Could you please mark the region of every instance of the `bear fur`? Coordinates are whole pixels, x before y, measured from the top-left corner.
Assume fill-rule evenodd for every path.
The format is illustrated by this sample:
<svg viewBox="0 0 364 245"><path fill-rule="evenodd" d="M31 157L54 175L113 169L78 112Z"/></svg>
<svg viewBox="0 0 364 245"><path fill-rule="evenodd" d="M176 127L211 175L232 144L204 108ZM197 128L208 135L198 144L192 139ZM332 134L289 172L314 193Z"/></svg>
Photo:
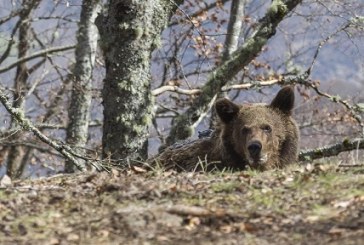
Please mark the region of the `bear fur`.
<svg viewBox="0 0 364 245"><path fill-rule="evenodd" d="M291 115L294 104L294 92L292 88L287 86L281 89L273 100L269 105L263 104L248 104L238 105L225 98L218 100L215 104L216 113L218 117L211 135L186 143L176 144L166 149L160 154L148 161L151 164L157 164L161 165L167 169L174 169L178 171L186 171L207 170L229 168L243 170L248 166L253 169L264 170L275 168L280 168L296 161L298 156L299 129Z"/></svg>

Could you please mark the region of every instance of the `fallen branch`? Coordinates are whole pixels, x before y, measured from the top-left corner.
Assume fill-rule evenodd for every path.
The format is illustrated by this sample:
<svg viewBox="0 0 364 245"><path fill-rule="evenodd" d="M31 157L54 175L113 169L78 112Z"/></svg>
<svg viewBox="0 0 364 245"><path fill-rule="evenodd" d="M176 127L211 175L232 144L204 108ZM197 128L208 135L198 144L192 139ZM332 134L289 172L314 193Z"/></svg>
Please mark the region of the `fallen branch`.
<svg viewBox="0 0 364 245"><path fill-rule="evenodd" d="M346 140L342 141L344 142L339 143L314 149L304 150L306 151L301 151L299 155L299 161L309 161L320 158L335 156L342 152L351 151L353 150L364 149L364 138L358 138L360 139Z"/></svg>
<svg viewBox="0 0 364 245"><path fill-rule="evenodd" d="M211 217L220 218L227 217L240 218L244 218L244 217L236 213L232 213L223 209L209 209L201 207L195 206L176 205L167 209L167 213L174 214L182 216L206 217Z"/></svg>

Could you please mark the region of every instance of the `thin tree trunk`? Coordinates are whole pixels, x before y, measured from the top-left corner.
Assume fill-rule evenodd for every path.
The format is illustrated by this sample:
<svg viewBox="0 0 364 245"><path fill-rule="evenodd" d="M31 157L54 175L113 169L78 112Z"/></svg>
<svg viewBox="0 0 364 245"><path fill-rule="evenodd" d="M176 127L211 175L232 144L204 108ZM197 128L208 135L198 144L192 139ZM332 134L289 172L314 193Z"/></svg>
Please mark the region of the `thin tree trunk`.
<svg viewBox="0 0 364 245"><path fill-rule="evenodd" d="M28 2L24 4L24 8L20 11L19 15L20 21L19 29L18 52L18 60L26 56L28 52L30 44L30 20L29 18L32 10L36 8L40 2L40 0L33 0L35 1ZM29 70L25 62L21 62L17 66L14 87L14 94L13 107L18 109L23 110L25 97L27 90L27 82L29 75ZM22 170L21 163L28 160L22 158L29 155L25 153L25 149L20 146L11 146L9 150L7 162L7 175L13 178L18 178L22 175ZM20 134L16 134L14 139L19 139L23 133L18 133ZM16 121L12 120L11 124L12 128L16 126Z"/></svg>
<svg viewBox="0 0 364 245"><path fill-rule="evenodd" d="M129 0L109 0L108 16L97 18L97 24L101 37L101 46L104 52L106 67L106 74L103 91L104 118L103 137L102 141L103 147L103 157L116 160L147 159L147 149L148 127L151 123L153 115L153 102L150 90L151 77L150 72L150 61L151 53L160 43L160 34L167 24L171 13L180 1L148 0L141 1Z"/></svg>
<svg viewBox="0 0 364 245"><path fill-rule="evenodd" d="M227 29L227 33L225 43L225 47L223 55L222 60L225 61L229 59L232 53L236 51L238 47L240 32L241 34L242 25L244 14L244 9L246 2L245 0L232 0L231 7L230 16L228 25Z"/></svg>
<svg viewBox="0 0 364 245"><path fill-rule="evenodd" d="M98 34L97 29L94 22L101 7L98 0L84 0L82 6L80 21L77 39L78 43L75 51L76 61L75 67L73 73L73 86L71 99L68 113L69 117L69 121L66 138L67 143L73 147L76 152L83 153L83 149L87 143L91 101L91 90L92 86L91 82L96 53ZM65 166L65 172L73 172L76 170L76 166L70 161L66 159Z"/></svg>

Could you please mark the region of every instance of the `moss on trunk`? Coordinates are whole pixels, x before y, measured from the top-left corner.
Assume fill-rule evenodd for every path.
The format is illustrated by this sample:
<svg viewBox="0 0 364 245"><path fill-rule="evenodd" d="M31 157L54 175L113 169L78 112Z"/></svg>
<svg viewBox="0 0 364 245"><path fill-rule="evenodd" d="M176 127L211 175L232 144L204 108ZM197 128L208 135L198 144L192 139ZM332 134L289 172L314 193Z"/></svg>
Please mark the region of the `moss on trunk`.
<svg viewBox="0 0 364 245"><path fill-rule="evenodd" d="M106 67L106 76L104 81L103 96L104 113L103 152L104 157L116 160L133 159L145 159L147 155L147 148L148 128L153 116L153 101L150 92L150 61L151 53L158 44L161 32L166 25L172 11L176 6L169 1L157 1L115 0L110 2L108 15L99 17L96 22L101 35L101 46L104 52Z"/></svg>

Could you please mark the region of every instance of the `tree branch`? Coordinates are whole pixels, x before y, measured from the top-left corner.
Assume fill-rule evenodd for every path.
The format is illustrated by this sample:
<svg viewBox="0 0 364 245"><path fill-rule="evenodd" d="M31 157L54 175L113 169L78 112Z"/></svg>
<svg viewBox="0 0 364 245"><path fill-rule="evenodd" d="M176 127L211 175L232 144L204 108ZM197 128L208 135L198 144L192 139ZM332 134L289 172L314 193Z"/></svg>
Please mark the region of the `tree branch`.
<svg viewBox="0 0 364 245"><path fill-rule="evenodd" d="M200 15L205 11L207 11L211 10L211 9L216 7L217 3L214 1L213 3L207 4L205 2L205 8L200 9L196 12L189 15L185 14L186 17L190 20L192 18L194 18ZM176 20L172 21L171 21L168 26L169 27L180 24L180 21ZM221 0L221 4L223 5L230 0ZM181 12L183 12L182 10Z"/></svg>
<svg viewBox="0 0 364 245"><path fill-rule="evenodd" d="M191 95L200 94L201 92L201 90L199 89L184 89L177 86L170 85L166 85L158 88L151 91L151 93L153 96L157 96L163 93L168 91L173 92L175 92L181 94Z"/></svg>
<svg viewBox="0 0 364 245"><path fill-rule="evenodd" d="M353 20L349 20L348 23L345 24L337 30L329 35L323 40L320 42L314 54L313 59L310 66L307 71L307 75L308 73L310 75L314 65L315 65L317 58L322 48L332 37L336 35L340 32L348 28L353 25Z"/></svg>
<svg viewBox="0 0 364 245"><path fill-rule="evenodd" d="M226 92L234 90L246 90L256 86L256 87L260 87L269 86L276 84L292 84L296 83L294 81L286 82L284 78L282 76L282 79L275 79L264 81L253 81L249 83L239 84L234 84L229 86L225 86L221 88L220 92ZM184 89L177 86L169 85L165 85L167 86L162 86L151 91L152 96L158 96L163 93L168 92L174 92L179 94L190 95L197 95L202 93L202 90L198 88L192 89Z"/></svg>
<svg viewBox="0 0 364 245"><path fill-rule="evenodd" d="M4 67L0 67L0 73L3 73L15 67L20 64L36 58L40 57L53 53L69 50L75 48L75 45L68 45L66 46L56 47L43 50L40 51L33 54L19 59L13 63L9 65Z"/></svg>
<svg viewBox="0 0 364 245"><path fill-rule="evenodd" d="M349 151L361 149L364 149L364 138L359 138L357 139L349 140L347 139L340 143L339 143L314 149L305 150L300 152L299 155L299 161L305 161L309 160L310 161L312 160L326 157L337 156L339 153Z"/></svg>
<svg viewBox="0 0 364 245"><path fill-rule="evenodd" d="M234 90L245 90L249 89L253 87L260 87L271 86L275 84L288 85L300 84L306 87L313 89L317 94L330 100L333 102L338 103L342 105L349 111L351 115L357 122L364 133L364 124L359 113L357 106L351 104L347 101L342 99L338 96L331 95L322 91L318 88L317 84L313 82L307 77L307 73L301 75L287 76L280 76L279 78L270 80L262 81L253 81L249 83L237 84L222 87L220 92L226 92ZM201 94L203 92L202 89L182 89L176 86L163 86L152 91L153 96L157 96L168 91L175 92L180 94L191 95Z"/></svg>

